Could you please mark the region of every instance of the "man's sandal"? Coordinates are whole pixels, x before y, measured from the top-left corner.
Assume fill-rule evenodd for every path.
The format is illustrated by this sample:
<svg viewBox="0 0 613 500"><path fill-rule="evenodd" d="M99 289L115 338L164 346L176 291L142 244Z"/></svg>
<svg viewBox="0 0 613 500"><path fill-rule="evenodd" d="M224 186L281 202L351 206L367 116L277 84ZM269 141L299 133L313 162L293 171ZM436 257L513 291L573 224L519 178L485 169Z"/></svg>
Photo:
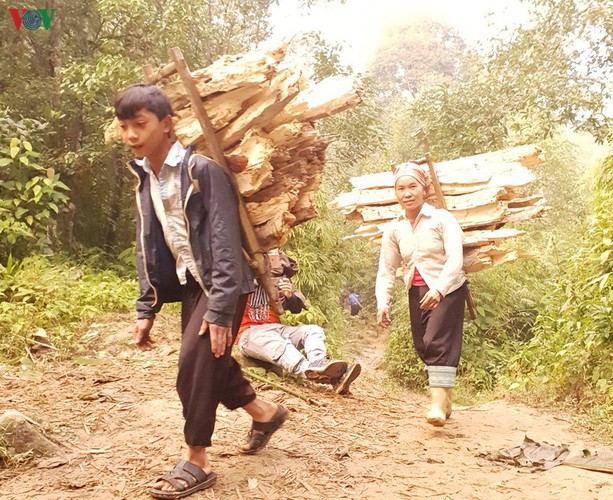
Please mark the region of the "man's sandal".
<svg viewBox="0 0 613 500"><path fill-rule="evenodd" d="M217 479L217 475L213 472L207 474L198 466L192 463L182 459L177 464L172 471L158 478L158 481L162 480L167 482L174 487L174 491L164 491L157 488L150 488L149 492L154 498L165 499L176 499L183 498L203 489L213 486Z"/></svg>
<svg viewBox="0 0 613 500"><path fill-rule="evenodd" d="M248 450L239 449L239 452L246 455L251 455L256 453L265 447L272 436L283 424L287 418L288 412L286 408L279 404L276 413L270 421L266 422L259 422L253 421L251 429L248 434L246 440L249 446Z"/></svg>

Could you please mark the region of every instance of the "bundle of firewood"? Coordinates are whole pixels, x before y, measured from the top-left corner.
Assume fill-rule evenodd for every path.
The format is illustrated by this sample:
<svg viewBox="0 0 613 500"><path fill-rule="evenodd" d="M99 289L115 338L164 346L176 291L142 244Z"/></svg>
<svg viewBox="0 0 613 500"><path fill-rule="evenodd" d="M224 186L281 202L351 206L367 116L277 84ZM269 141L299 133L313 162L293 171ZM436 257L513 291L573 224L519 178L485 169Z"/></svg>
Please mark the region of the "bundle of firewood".
<svg viewBox="0 0 613 500"><path fill-rule="evenodd" d="M283 245L291 227L317 216L314 204L324 168L324 156L329 140L319 135L314 121L347 109L360 102L361 87L353 77L331 77L315 84L305 78L301 69L287 60L287 45L269 51L258 51L236 56L224 56L208 67L191 72L192 76L201 97L229 166L233 172L261 246L266 250ZM177 138L184 146L193 145L196 151L210 156L200 125L191 107L189 97L180 79L160 85L170 99L175 113L174 130ZM106 143L120 139L118 123L116 119L105 132Z"/></svg>
<svg viewBox="0 0 613 500"><path fill-rule="evenodd" d="M530 255L520 250L497 247L498 242L522 235L524 231L501 227L508 223L541 217L549 208L541 195L519 196L536 177L528 168L543 162L539 157L541 150L536 147L529 145L437 163L434 167L443 192L447 208L456 218L464 231L464 267L467 272L474 272ZM401 212L394 190L394 180L391 172L383 172L349 179L355 189L348 193L342 193L329 205L343 211L348 219L357 221L361 224L350 237L364 237L379 243L386 225ZM435 195L431 194L427 201L434 206L439 206Z"/></svg>

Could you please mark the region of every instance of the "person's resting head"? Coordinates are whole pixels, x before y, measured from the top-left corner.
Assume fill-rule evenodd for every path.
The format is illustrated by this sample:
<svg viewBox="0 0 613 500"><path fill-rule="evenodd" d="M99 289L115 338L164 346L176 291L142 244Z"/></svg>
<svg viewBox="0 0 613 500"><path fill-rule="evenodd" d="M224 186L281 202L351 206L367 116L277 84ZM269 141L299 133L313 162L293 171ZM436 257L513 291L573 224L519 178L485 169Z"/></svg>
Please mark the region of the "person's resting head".
<svg viewBox="0 0 613 500"><path fill-rule="evenodd" d="M419 211L423 205L428 195L430 187L430 180L426 171L418 165L413 163L406 163L398 165L394 168L393 172L395 183L395 193L399 203L405 210L412 211Z"/></svg>
<svg viewBox="0 0 613 500"><path fill-rule="evenodd" d="M169 99L157 86L145 84L135 84L130 86L118 95L115 101L115 114L119 121L122 139L137 157L141 158L147 156L161 145L170 142L170 134L172 127L172 109Z"/></svg>
<svg viewBox="0 0 613 500"><path fill-rule="evenodd" d="M274 277L279 277L292 278L298 271L298 265L297 261L287 256L285 253L278 249L273 249L268 252L269 261L270 263L271 275Z"/></svg>

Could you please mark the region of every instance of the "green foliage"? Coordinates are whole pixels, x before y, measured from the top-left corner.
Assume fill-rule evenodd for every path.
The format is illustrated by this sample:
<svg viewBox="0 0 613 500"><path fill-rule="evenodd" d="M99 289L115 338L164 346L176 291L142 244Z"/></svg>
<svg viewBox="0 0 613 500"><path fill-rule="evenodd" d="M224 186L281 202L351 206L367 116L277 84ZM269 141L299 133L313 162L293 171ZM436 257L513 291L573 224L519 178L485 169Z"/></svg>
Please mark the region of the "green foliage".
<svg viewBox="0 0 613 500"><path fill-rule="evenodd" d="M556 2L535 0L531 11L534 21L529 27L517 29L507 42L501 42L491 55L488 67L492 78L501 82L500 92L507 100L516 117L509 125L520 129L528 124L537 135L551 135L558 124L569 124L576 128L588 131L602 140L608 132L609 126L605 107L611 93L607 82L613 62L609 57L613 45L611 24L603 3L599 0L563 0Z"/></svg>
<svg viewBox="0 0 613 500"><path fill-rule="evenodd" d="M0 264L0 361L14 362L24 355L31 344L31 339L40 327L44 329L57 353L62 356L73 350L80 340L80 330L83 321L94 321L101 313L109 311L127 311L132 309L134 297L137 293L136 280L122 280L110 271L92 271L86 267L76 267L68 262L55 262L40 256L26 258L18 264L10 257L5 267Z"/></svg>
<svg viewBox="0 0 613 500"><path fill-rule="evenodd" d="M135 242L130 246L118 254L117 260L122 267L130 269L133 272L135 272L137 267L136 254L136 244Z"/></svg>
<svg viewBox="0 0 613 500"><path fill-rule="evenodd" d="M389 374L407 387L414 389L422 389L427 382L427 376L423 363L418 356L414 348L410 327L408 297L404 286L397 286L394 295L394 299L391 310L392 323L390 329L386 353L386 367Z"/></svg>
<svg viewBox="0 0 613 500"><path fill-rule="evenodd" d="M607 57L611 52L611 25L599 17L603 12L601 3L595 0L585 1L565 0L560 2L536 2L544 5L533 7L533 21L528 28L521 28L500 38L481 60L471 53L467 54L462 63L462 78L435 85L421 84L416 99L399 105L397 98L390 105L407 111L399 116L409 139L409 146L432 151L435 158L441 160L466 156L551 137L561 124L592 133L601 140L606 137L610 124L605 105L611 97L608 82L612 61ZM394 122L392 129L399 127Z"/></svg>
<svg viewBox="0 0 613 500"><path fill-rule="evenodd" d="M52 167L46 168L35 162L41 155L35 152L30 142L13 136L0 151L0 259L5 260L10 252L19 258L35 251L44 251L49 249L51 242L48 235L53 233L56 218L68 200L68 187L59 180L59 175Z"/></svg>
<svg viewBox="0 0 613 500"><path fill-rule="evenodd" d="M337 229L344 223L340 214L333 212L324 204L320 195L317 199L318 218L296 227L292 231L287 245L284 249L299 262L300 270L295 280L298 286L311 302L318 305L327 317L340 306L339 291L342 287L353 286L357 287L362 284L374 282L364 275L367 270L365 256L372 257L374 252L365 242L342 239L342 233Z"/></svg>
<svg viewBox="0 0 613 500"><path fill-rule="evenodd" d="M539 314L534 329L534 337L511 362L509 378L517 385L541 390L546 389L558 398L586 402L600 403L610 419L613 399L613 366L611 362L611 347L613 343L613 244L613 229L611 222L613 215L613 201L610 196L613 189L613 156L609 156L603 165L595 186L596 194L589 226L583 238L583 245L568 262L568 273L557 280L551 294Z"/></svg>
<svg viewBox="0 0 613 500"><path fill-rule="evenodd" d="M337 212L333 212L326 206L322 197L318 196L317 200L318 218L293 228L287 245L283 248L286 253L298 261L300 269L293 281L298 289L302 291L311 305L310 310L292 317L292 323L315 323L326 328L326 333L332 353L338 353L338 347L343 341L341 334L346 328L346 319L342 312L341 293L351 287L360 292L371 289L374 282L376 257L370 248L363 242L342 239L343 233L339 230L344 224L342 215ZM364 303L368 302L368 293L363 299Z"/></svg>
<svg viewBox="0 0 613 500"><path fill-rule="evenodd" d="M509 266L503 266L469 276L471 289L476 305L476 319L472 321L466 316L464 342L460 372L466 385L470 385L474 390L492 390L498 385L501 374L505 372L508 360L518 347L531 337L531 329L548 282L543 279L541 264L535 261L520 260Z"/></svg>
<svg viewBox="0 0 613 500"><path fill-rule="evenodd" d="M383 111L375 99L375 92L372 80L368 77L363 77L363 86L362 103L351 109L323 120L319 127L322 134L333 141L326 154L326 175L323 187L324 195L330 200L340 191L349 187L348 182L349 177L362 175L368 172L366 163L377 157L384 144L384 132L382 124L382 117Z"/></svg>
<svg viewBox="0 0 613 500"><path fill-rule="evenodd" d="M288 313L283 316L283 323L287 325L294 326L309 324L324 325L327 323L327 317L318 306L309 303L309 308L300 312L301 313L294 314Z"/></svg>
<svg viewBox="0 0 613 500"><path fill-rule="evenodd" d="M497 81L476 79L456 85L453 89L447 86L437 86L424 91L416 101L412 102L408 111L414 130L426 149L431 151L435 158L443 160L461 157L505 148L504 139L507 134L506 119L509 108L509 96L501 96ZM467 108L473 111L466 114Z"/></svg>
<svg viewBox="0 0 613 500"><path fill-rule="evenodd" d="M343 74L352 74L351 68L346 67L341 63L340 52L342 49L342 44L328 44L322 34L317 31L311 31L294 37L288 47L288 54L287 58L299 60L305 74L315 81L320 81L328 77Z"/></svg>

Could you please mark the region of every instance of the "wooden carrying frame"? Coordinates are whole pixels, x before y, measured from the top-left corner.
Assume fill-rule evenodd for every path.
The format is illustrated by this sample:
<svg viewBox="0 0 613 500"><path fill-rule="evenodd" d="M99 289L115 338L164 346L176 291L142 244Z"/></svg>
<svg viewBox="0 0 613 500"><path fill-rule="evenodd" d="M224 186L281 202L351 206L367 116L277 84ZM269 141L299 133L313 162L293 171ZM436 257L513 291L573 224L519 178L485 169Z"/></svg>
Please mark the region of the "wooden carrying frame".
<svg viewBox="0 0 613 500"><path fill-rule="evenodd" d="M179 47L175 47L170 50L172 62L156 70L149 63L143 67L146 82L153 85L177 72L190 99L192 109L200 124L207 146L208 151L214 161L227 173L238 196L239 204L239 213L244 251L247 255L251 266L254 270L260 283L268 295L270 307L279 315L284 311L279 298L279 294L270 274L270 267L267 253L263 251L258 240L233 174L228 167L226 160L202 101L183 55Z"/></svg>

